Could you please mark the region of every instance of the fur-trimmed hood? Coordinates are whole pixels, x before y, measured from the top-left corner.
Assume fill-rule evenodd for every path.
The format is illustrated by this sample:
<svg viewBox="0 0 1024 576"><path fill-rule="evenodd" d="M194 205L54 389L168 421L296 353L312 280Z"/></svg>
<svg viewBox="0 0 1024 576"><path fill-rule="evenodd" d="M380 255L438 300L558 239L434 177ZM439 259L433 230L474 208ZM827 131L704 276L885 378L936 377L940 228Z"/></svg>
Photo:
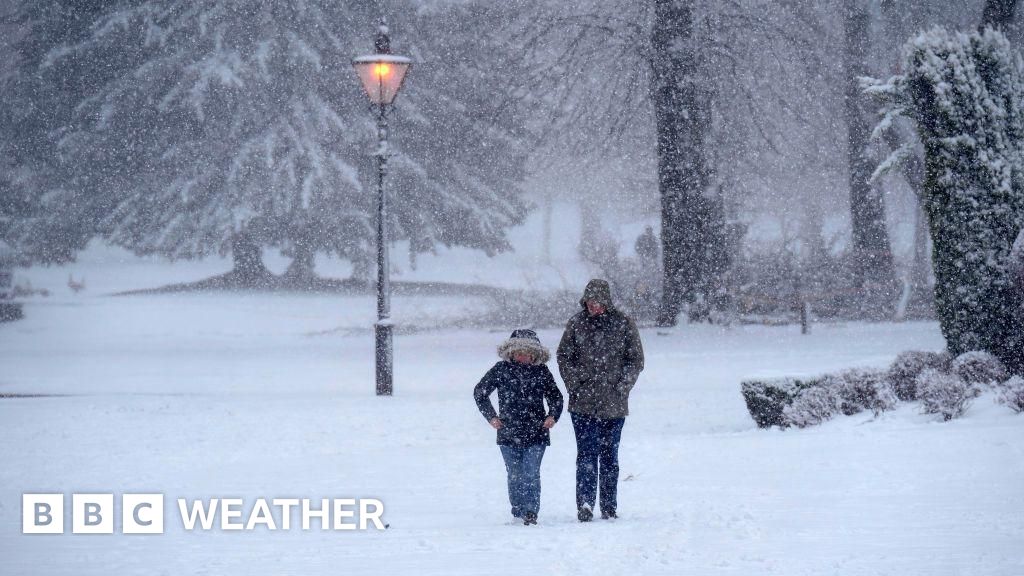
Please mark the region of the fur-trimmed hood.
<svg viewBox="0 0 1024 576"><path fill-rule="evenodd" d="M514 361L512 356L515 351L520 350L529 352L534 358L533 365L540 365L546 364L550 358L550 353L548 349L541 344L534 330L520 329L512 333L511 337L498 346L497 350L499 357L507 361Z"/></svg>

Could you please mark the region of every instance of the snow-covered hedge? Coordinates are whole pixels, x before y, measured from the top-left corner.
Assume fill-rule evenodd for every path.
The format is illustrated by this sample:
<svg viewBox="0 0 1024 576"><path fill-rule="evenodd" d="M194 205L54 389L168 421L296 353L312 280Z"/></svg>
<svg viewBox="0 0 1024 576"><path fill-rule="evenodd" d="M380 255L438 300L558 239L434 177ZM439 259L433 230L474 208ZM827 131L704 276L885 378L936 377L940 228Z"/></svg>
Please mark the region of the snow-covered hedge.
<svg viewBox="0 0 1024 576"><path fill-rule="evenodd" d="M850 369L839 373L826 375L819 379L810 381L811 385L797 392L790 403L783 408L784 425L790 425L802 428L823 422L838 414L853 415L868 410L876 414L892 409L897 405L898 400L887 377L887 371L870 369Z"/></svg>
<svg viewBox="0 0 1024 576"><path fill-rule="evenodd" d="M988 352L974 351L962 354L953 360L947 352L907 351L899 354L888 370L870 369L851 369L814 378L797 379L785 378L745 381L741 387L750 414L760 427L805 427L819 424L838 414L851 415L870 410L875 414L894 409L900 401L920 400L924 413L941 415L947 421L961 416L986 385L996 391L998 401L1018 412L1024 411L1024 378L1011 375L998 358Z"/></svg>
<svg viewBox="0 0 1024 576"><path fill-rule="evenodd" d="M786 425L791 425L801 428L819 424L831 418L840 412L842 402L836 381L831 381L827 384L824 382L820 385L810 387L795 397L790 405L785 406L783 413Z"/></svg>
<svg viewBox="0 0 1024 576"><path fill-rule="evenodd" d="M1000 385L998 393L998 399L1000 403L1006 405L1016 412L1020 413L1024 412L1024 378L1015 376Z"/></svg>
<svg viewBox="0 0 1024 576"><path fill-rule="evenodd" d="M760 427L780 426L784 428L790 426L804 427L820 423L838 414L852 415L867 410L877 413L894 408L898 401L884 370L852 369L841 372L808 379L783 378L747 381L742 383L741 388L749 412Z"/></svg>
<svg viewBox="0 0 1024 576"><path fill-rule="evenodd" d="M906 351L899 354L889 369L888 378L892 385L892 389L899 400L908 401L916 400L916 379L920 373L927 369L947 370L950 362L950 356L947 352Z"/></svg>
<svg viewBox="0 0 1024 576"><path fill-rule="evenodd" d="M973 400L980 394L980 390L975 386L966 382L956 374L943 372L933 369L927 369L917 376L917 395L922 404L923 412L930 414L940 414L946 422L962 415Z"/></svg>
<svg viewBox="0 0 1024 576"><path fill-rule="evenodd" d="M823 381L824 386L834 387L840 400L840 410L845 415L852 415L867 410L877 414L894 408L898 401L888 377L887 371L870 369L850 369L834 375L827 376Z"/></svg>
<svg viewBox="0 0 1024 576"><path fill-rule="evenodd" d="M773 426L787 427L789 424L784 413L785 408L803 391L818 384L817 380L786 378L776 378L745 381L741 383L741 391L750 414L759 427L766 428Z"/></svg>
<svg viewBox="0 0 1024 576"><path fill-rule="evenodd" d="M984 351L969 351L958 356L952 361L950 371L969 384L986 384L1001 383L1009 378L1009 373L1001 361L992 354Z"/></svg>

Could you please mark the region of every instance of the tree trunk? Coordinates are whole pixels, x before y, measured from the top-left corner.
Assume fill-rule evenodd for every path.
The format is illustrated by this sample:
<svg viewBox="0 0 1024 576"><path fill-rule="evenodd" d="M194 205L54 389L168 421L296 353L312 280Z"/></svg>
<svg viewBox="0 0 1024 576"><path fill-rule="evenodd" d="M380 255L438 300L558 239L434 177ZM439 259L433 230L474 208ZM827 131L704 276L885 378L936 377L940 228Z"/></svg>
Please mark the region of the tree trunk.
<svg viewBox="0 0 1024 576"><path fill-rule="evenodd" d="M356 281L372 287L375 280L372 276L375 272L376 261L373 254L364 253L351 257L352 269L353 267L351 278Z"/></svg>
<svg viewBox="0 0 1024 576"><path fill-rule="evenodd" d="M913 258L909 276L909 300L906 304L906 313L908 318L934 318L934 291L929 284L932 268L930 256L930 240L927 218L923 206L926 192L924 188L925 174L924 159L915 151L907 159L902 168L903 177L915 196ZM890 39L898 39L902 42L909 33L899 23L902 15L895 0L882 0L881 6L885 35ZM897 130L891 129L884 132L886 142L890 149L894 151L915 138ZM889 73L898 73L895 64Z"/></svg>
<svg viewBox="0 0 1024 576"><path fill-rule="evenodd" d="M923 204L925 196L924 183L924 163L921 157L914 152L905 162L902 169L903 177L915 196L914 222L913 259L909 278L910 290L909 302L906 307L909 315L914 318L932 317L934 305L934 296L929 287L929 277L931 270L927 216L924 211ZM902 145L894 130L887 130L885 134L886 143L894 151Z"/></svg>
<svg viewBox="0 0 1024 576"><path fill-rule="evenodd" d="M913 299L927 292L929 274L931 269L928 248L929 238L927 220L922 204L925 198L924 181L924 163L918 155L914 154L906 162L903 169L904 177L915 196L913 260L910 278Z"/></svg>
<svg viewBox="0 0 1024 576"><path fill-rule="evenodd" d="M583 259L589 262L593 262L595 258L594 252L599 234L600 222L600 217L594 204L589 202L585 197L579 204L580 222L580 229L579 244L577 249Z"/></svg>
<svg viewBox="0 0 1024 576"><path fill-rule="evenodd" d="M1017 0L986 0L983 11L981 23L979 27L979 31L983 31L987 27L1005 30L1011 26L1014 19Z"/></svg>
<svg viewBox="0 0 1024 576"><path fill-rule="evenodd" d="M691 2L687 0L656 0L652 37L652 98L655 114L658 162L658 177L662 208L661 232L663 267L663 292L657 323L661 326L675 325L683 301L693 301L707 273L709 227L723 218L714 218L720 206L706 195L712 172L705 147L711 124L710 102L711 95L701 75L701 56L695 35Z"/></svg>
<svg viewBox="0 0 1024 576"><path fill-rule="evenodd" d="M606 278L614 285L615 281L610 276L616 275L618 264L618 248L617 244L604 229L601 219L600 209L594 204L584 200L580 205L581 227L580 242L578 250L584 260L595 265Z"/></svg>
<svg viewBox="0 0 1024 576"><path fill-rule="evenodd" d="M251 233L244 231L234 234L232 242L233 269L231 273L239 285L260 285L266 282L272 276L262 262L262 247L256 242Z"/></svg>
<svg viewBox="0 0 1024 576"><path fill-rule="evenodd" d="M308 286L315 278L315 274L314 270L315 264L315 252L312 247L303 243L295 246L292 250L292 260L284 274L285 279L297 287Z"/></svg>
<svg viewBox="0 0 1024 576"><path fill-rule="evenodd" d="M884 202L880 190L869 182L875 164L868 151L869 124L862 108L864 100L857 78L867 75L867 64L869 21L868 11L862 0L843 0L844 44L843 60L845 81L844 94L844 114L847 126L847 146L854 263L858 286L864 293L866 310L874 310L888 313L887 307L892 305L896 289L895 271L886 225Z"/></svg>
<svg viewBox="0 0 1024 576"><path fill-rule="evenodd" d="M551 246L552 242L553 199L550 190L545 192L543 200L543 230L542 245L543 263L550 264L552 260Z"/></svg>
<svg viewBox="0 0 1024 576"><path fill-rule="evenodd" d="M927 290L930 269L929 248L929 238L926 215L919 200L915 205L914 251L911 278L911 285L917 294Z"/></svg>

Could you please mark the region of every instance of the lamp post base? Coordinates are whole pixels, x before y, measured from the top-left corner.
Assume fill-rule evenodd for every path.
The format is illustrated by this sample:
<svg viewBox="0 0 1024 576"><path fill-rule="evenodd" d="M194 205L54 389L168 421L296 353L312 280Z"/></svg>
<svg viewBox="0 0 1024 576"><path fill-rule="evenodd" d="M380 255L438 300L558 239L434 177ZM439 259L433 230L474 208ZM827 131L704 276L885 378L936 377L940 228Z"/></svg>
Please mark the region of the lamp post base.
<svg viewBox="0 0 1024 576"><path fill-rule="evenodd" d="M381 396L391 396L393 392L393 380L392 375L393 356L392 352L393 346L392 330L393 326L388 321L375 323L376 363L376 395Z"/></svg>

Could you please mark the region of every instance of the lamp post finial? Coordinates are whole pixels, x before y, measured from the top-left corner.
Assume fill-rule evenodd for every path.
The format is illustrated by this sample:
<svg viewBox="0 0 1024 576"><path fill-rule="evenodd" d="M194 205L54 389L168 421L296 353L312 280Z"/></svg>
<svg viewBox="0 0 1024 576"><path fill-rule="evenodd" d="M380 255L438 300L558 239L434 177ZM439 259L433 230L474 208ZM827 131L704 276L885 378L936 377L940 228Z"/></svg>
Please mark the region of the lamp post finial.
<svg viewBox="0 0 1024 576"><path fill-rule="evenodd" d="M375 39L375 49L377 54L390 54L391 52L390 48L389 29L386 23L386 19L382 16Z"/></svg>

